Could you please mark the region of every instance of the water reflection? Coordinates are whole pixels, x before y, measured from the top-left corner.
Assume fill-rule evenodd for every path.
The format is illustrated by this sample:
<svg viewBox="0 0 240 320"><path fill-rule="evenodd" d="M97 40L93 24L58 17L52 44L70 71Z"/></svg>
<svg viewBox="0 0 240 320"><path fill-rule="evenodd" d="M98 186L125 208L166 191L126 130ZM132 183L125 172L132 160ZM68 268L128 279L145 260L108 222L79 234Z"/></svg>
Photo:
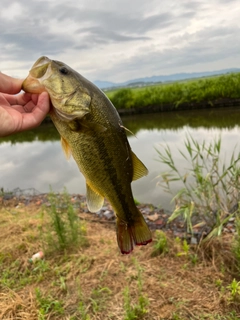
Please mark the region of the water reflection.
<svg viewBox="0 0 240 320"><path fill-rule="evenodd" d="M156 177L167 169L157 161L157 153L155 149L162 145L168 144L173 152L173 157L180 167L186 168L187 164L182 159L176 149L182 148L187 132L200 142L204 140L209 141L221 135L222 139L222 149L226 157L231 156L233 150L236 145L239 153L239 147L238 143L240 131L240 109L232 109L228 108L223 110L199 111L172 113L151 114L131 117L123 118L124 125L137 135L137 138L132 135L128 136L130 144L133 150L149 169L149 175L132 183L135 198L142 202L152 203L159 206L170 209L170 203L171 197L167 194L158 186ZM42 192L48 192L50 186L56 191L61 191L65 185L70 193L85 193L85 181L73 159L66 161L59 142L59 136L55 129L52 125L48 124L34 130L6 138L0 139L0 186L7 190L11 190L17 187L24 189L33 187Z"/></svg>

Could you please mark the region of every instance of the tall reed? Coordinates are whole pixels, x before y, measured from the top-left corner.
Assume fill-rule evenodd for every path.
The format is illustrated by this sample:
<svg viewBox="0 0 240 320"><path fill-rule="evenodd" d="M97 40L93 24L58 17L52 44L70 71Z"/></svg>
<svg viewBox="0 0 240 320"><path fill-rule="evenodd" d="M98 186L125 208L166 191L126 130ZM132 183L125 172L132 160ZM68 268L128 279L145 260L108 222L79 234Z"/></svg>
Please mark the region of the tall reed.
<svg viewBox="0 0 240 320"><path fill-rule="evenodd" d="M179 150L179 156L183 158L188 163L189 167L186 171L179 167L176 160L174 160L169 146L167 145L155 150L158 152L159 161L167 166L169 170L159 175L161 185L165 191L173 195L172 201L175 203L175 209L169 219L171 221L178 217L182 217L186 224L188 232L192 232L192 222L195 217L203 223L211 227L212 231L209 235L209 237L220 234L224 225L236 212L240 213L238 203L240 200L240 153L234 149L228 164L222 161L223 157L221 153L221 138L218 138L207 144L205 140L201 145L192 136L188 135L185 140L184 144L185 150ZM181 187L175 195L172 190L172 186L174 182L178 182Z"/></svg>

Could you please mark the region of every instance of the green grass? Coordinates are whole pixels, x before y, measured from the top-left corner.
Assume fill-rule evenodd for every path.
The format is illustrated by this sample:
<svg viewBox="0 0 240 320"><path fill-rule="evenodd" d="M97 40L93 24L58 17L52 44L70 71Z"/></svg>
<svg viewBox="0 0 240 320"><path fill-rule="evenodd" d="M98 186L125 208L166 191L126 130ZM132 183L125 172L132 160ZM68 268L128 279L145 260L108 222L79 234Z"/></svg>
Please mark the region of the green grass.
<svg viewBox="0 0 240 320"><path fill-rule="evenodd" d="M137 301L135 302L132 301L131 298L130 286L128 284L125 288L123 292L124 304L124 310L125 312L123 320L129 320L140 319L145 316L144 315L148 314L149 310L148 309L149 301L146 294L144 294L143 289L143 284L142 275L144 271L144 270L136 259L132 259L135 266L137 273L136 279L137 283L138 292L137 293Z"/></svg>
<svg viewBox="0 0 240 320"><path fill-rule="evenodd" d="M240 98L240 93L239 89L240 85L240 73L235 73L215 77L199 79L188 81L171 83L132 89L126 88L110 91L106 93L116 108L121 109L141 108L142 110L146 107L155 105L165 110L181 109L181 105L188 103L188 104L195 103L207 102L211 105L212 102L219 99L235 99ZM193 106L189 105L189 109L193 108Z"/></svg>
<svg viewBox="0 0 240 320"><path fill-rule="evenodd" d="M57 195L52 192L49 193L49 199L50 205L49 207L45 206L42 212L42 224L40 228L40 235L43 240L43 244L45 251L53 251L57 250L61 251L71 247L72 248L76 247L80 245L88 245L86 234L86 230L84 224L80 220L76 213L76 211L71 202L70 196L66 191L62 194Z"/></svg>
<svg viewBox="0 0 240 320"><path fill-rule="evenodd" d="M163 231L156 230L155 235L156 239L153 246L154 251L153 249L152 255L153 257L159 255L163 254L168 253L169 249L168 243L166 235Z"/></svg>
<svg viewBox="0 0 240 320"><path fill-rule="evenodd" d="M184 145L185 149L179 149L179 157L181 157L187 162L189 167L184 170L178 167L177 162L173 157L169 146L167 145L157 150L160 162L166 165L169 169L168 171L160 174L161 184L165 191L173 195L172 203L175 202L175 209L169 219L169 223L178 217L182 217L186 224L187 232L192 232L192 220L198 218L197 222L210 226L212 230L208 237L209 238L213 236L220 235L223 227L233 215L239 213L238 203L240 199L240 182L239 178L240 174L240 153L233 152L228 164L220 162L224 157L220 156L221 150L221 139L219 138L214 140L208 144L204 140L201 145L192 136L187 136ZM175 194L171 189L173 182L178 182L181 186L179 191Z"/></svg>
<svg viewBox="0 0 240 320"><path fill-rule="evenodd" d="M38 315L38 319L41 320L45 320L47 315L51 312L52 315L59 316L63 315L64 313L63 303L60 301L54 298L50 295L46 296L43 294L39 288L36 288L36 298L39 308Z"/></svg>

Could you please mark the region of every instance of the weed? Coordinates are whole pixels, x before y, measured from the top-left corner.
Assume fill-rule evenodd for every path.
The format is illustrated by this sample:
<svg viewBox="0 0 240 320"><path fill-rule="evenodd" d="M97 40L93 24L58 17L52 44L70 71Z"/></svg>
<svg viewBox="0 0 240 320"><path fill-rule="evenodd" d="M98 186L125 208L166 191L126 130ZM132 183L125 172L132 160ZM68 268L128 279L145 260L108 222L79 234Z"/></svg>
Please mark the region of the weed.
<svg viewBox="0 0 240 320"><path fill-rule="evenodd" d="M190 247L185 238L182 242L181 249L181 251L177 253L177 256L181 256L185 255L185 256L189 255L189 251Z"/></svg>
<svg viewBox="0 0 240 320"><path fill-rule="evenodd" d="M1 271L0 284L0 289L1 287L10 288L21 288L28 284L32 283L34 281L29 269L28 268L24 269L21 269L19 263L20 265L20 260L16 260L11 263L7 268L6 264Z"/></svg>
<svg viewBox="0 0 240 320"><path fill-rule="evenodd" d="M196 265L198 261L198 255L195 253L191 253L191 248L186 239L181 240L181 239L177 237L175 240L178 250L176 256L180 257L182 256L186 256L188 259L192 264L192 265ZM187 268L188 266L188 264L186 264L185 263L184 268Z"/></svg>
<svg viewBox="0 0 240 320"><path fill-rule="evenodd" d="M135 205L140 205L141 204L135 197L134 200Z"/></svg>
<svg viewBox="0 0 240 320"><path fill-rule="evenodd" d="M240 280L238 283L235 278L234 278L230 284L230 285L227 286L227 289L229 289L231 297L230 296L230 300L235 301L239 301L240 297Z"/></svg>
<svg viewBox="0 0 240 320"><path fill-rule="evenodd" d="M59 279L55 280L54 282L53 280L53 285L59 287L62 292L67 292L66 278L62 276L60 276Z"/></svg>
<svg viewBox="0 0 240 320"><path fill-rule="evenodd" d="M223 284L223 280L219 279L218 278L215 282L216 287L217 287L222 294L226 293L225 292L225 286Z"/></svg>
<svg viewBox="0 0 240 320"><path fill-rule="evenodd" d="M163 231L156 230L155 234L156 238L156 241L153 246L154 249L152 253L152 256L155 256L163 254L168 253L169 249L166 235L165 234Z"/></svg>
<svg viewBox="0 0 240 320"><path fill-rule="evenodd" d="M190 260L193 265L196 265L198 261L198 255L196 254L190 254L189 257Z"/></svg>
<svg viewBox="0 0 240 320"><path fill-rule="evenodd" d="M224 224L226 224L231 217L239 211L237 204L240 198L240 179L239 181L240 169L239 163L240 157L240 153L236 156L234 151L228 165L220 163L221 141L220 137L207 145L205 141L200 145L192 136L187 136L185 143L186 153L179 150L180 155L190 164L190 168L186 172L182 173L180 168L176 164L172 156L169 145L165 146L163 151L157 150L159 157L159 162L166 164L171 171L160 174L161 180L161 184L165 191L174 195L173 200L175 203L175 209L168 221L170 222L178 217L182 217L184 219L188 233L192 231L192 222L193 218L200 220L209 225L212 229L207 238L220 235ZM171 183L178 180L183 186L175 196L171 189Z"/></svg>
<svg viewBox="0 0 240 320"><path fill-rule="evenodd" d="M44 260L39 260L35 262L34 267L32 271L32 275L34 276L36 282L39 283L44 280L45 276L45 274L51 270L51 269L48 262Z"/></svg>
<svg viewBox="0 0 240 320"><path fill-rule="evenodd" d="M125 315L124 316L124 320L126 320L141 319L144 315L148 313L148 309L147 308L149 304L149 302L148 298L144 295L143 296L142 289L143 284L142 281L142 276L143 268L141 267L136 259L133 259L133 263L134 263L137 270L137 275L138 295L137 303L132 303L131 298L130 289L129 291L129 286L126 286L123 292L124 304Z"/></svg>
<svg viewBox="0 0 240 320"><path fill-rule="evenodd" d="M78 309L77 309L81 318L79 319L84 320L89 320L91 319L89 314L88 313L87 307L85 306L83 302L79 302Z"/></svg>
<svg viewBox="0 0 240 320"><path fill-rule="evenodd" d="M124 319L125 320L142 319L140 318L145 315L148 312L147 307L149 303L148 299L143 295L141 293L138 297L138 301L136 304L132 304L131 299L129 287L127 286L124 290L123 294L124 298L124 308L125 312Z"/></svg>
<svg viewBox="0 0 240 320"><path fill-rule="evenodd" d="M109 297L111 293L111 290L107 287L99 287L94 289L93 288L90 299L92 309L94 313L97 313L105 308L104 304Z"/></svg>
<svg viewBox="0 0 240 320"><path fill-rule="evenodd" d="M79 245L87 245L86 234L85 226L81 224L78 218L71 202L70 196L69 196L66 191L62 195L58 195L53 193L54 192L49 193L49 197L50 207L45 207L42 213L42 225L40 229L44 242L48 245L45 251L59 250L63 250L70 247L75 247ZM45 212L50 219L50 224L46 224L45 219Z"/></svg>
<svg viewBox="0 0 240 320"><path fill-rule="evenodd" d="M235 225L236 233L235 237L233 241L233 245L232 249L236 262L238 270L240 271L240 218L238 217L236 217L235 221Z"/></svg>
<svg viewBox="0 0 240 320"><path fill-rule="evenodd" d="M63 306L61 302L57 300L54 299L51 295L45 296L42 293L39 288L36 288L35 292L36 294L36 299L39 306L39 320L43 320L45 319L45 315L49 314L51 312L56 315L62 315L64 312Z"/></svg>
<svg viewBox="0 0 240 320"><path fill-rule="evenodd" d="M216 286L219 288L223 287L222 286L223 281L221 279L217 279L215 282Z"/></svg>
<svg viewBox="0 0 240 320"><path fill-rule="evenodd" d="M178 314L174 312L172 316L172 320L181 320L182 319Z"/></svg>

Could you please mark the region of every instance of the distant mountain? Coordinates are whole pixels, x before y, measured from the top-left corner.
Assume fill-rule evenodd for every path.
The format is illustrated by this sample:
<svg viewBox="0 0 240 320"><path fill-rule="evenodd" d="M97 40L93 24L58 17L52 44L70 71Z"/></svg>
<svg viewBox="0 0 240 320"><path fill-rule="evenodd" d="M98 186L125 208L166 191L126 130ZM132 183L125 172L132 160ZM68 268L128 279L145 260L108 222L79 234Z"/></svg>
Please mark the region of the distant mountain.
<svg viewBox="0 0 240 320"><path fill-rule="evenodd" d="M111 82L105 81L98 80L94 81L94 84L98 87L102 89L104 88L108 88L112 87L119 86L119 84Z"/></svg>
<svg viewBox="0 0 240 320"><path fill-rule="evenodd" d="M188 79L205 77L210 76L229 73L236 72L240 72L240 68L233 68L231 69L225 69L216 71L206 72L184 73L180 73L168 75L163 75L147 77L135 79L120 83L116 83L112 82L98 80L94 81L94 84L98 86L98 87L102 89L118 87L124 87L132 85L138 85L136 84L142 85L150 83L162 82L175 81Z"/></svg>

